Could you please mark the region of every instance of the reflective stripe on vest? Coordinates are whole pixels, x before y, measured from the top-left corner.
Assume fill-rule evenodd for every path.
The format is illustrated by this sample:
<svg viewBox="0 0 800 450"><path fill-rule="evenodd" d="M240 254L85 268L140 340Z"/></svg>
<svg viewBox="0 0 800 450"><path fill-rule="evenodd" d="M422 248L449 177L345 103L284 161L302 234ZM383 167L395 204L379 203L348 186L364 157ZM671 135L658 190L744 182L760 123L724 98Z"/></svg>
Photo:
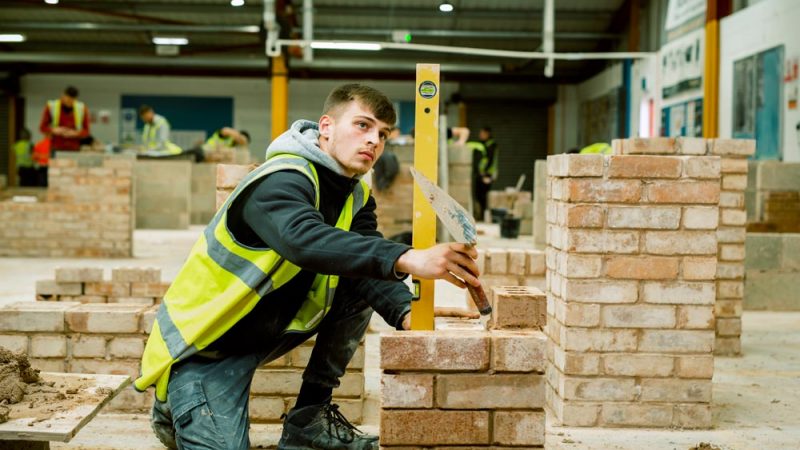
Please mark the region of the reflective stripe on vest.
<svg viewBox="0 0 800 450"><path fill-rule="evenodd" d="M159 144L157 137L158 130L165 125L169 126L168 122L164 117L156 116L152 125L149 123L145 123L142 134L142 144L149 150L153 150L158 148ZM165 141L165 149L168 154L179 154L183 151L180 147L169 141Z"/></svg>
<svg viewBox="0 0 800 450"><path fill-rule="evenodd" d="M52 100L47 102L51 118L51 129L60 126L61 101L60 100ZM85 112L85 103L75 100L73 107L73 111L75 119L75 129L79 132L83 130L83 119Z"/></svg>
<svg viewBox="0 0 800 450"><path fill-rule="evenodd" d="M217 145L221 145L227 147L234 147L234 141L233 137L227 136L229 137L221 137L217 131L206 141L206 144L216 148Z"/></svg>
<svg viewBox="0 0 800 450"><path fill-rule="evenodd" d="M134 384L139 391L156 384L156 396L165 402L171 365L190 356L215 341L252 310L263 297L291 280L301 269L285 259L272 249L248 247L237 242L227 227L227 214L231 205L246 187L272 173L283 170L296 170L308 177L315 187L315 208L319 209L319 184L316 170L310 162L298 156L285 154L274 156L244 178L216 214L194 246L185 264L166 293L157 314L142 360L141 375ZM308 332L315 329L330 309L338 282L338 276L317 274L307 297L299 311L284 332ZM337 229L349 230L353 218L366 203L369 196L369 187L361 180L347 199L336 224Z"/></svg>

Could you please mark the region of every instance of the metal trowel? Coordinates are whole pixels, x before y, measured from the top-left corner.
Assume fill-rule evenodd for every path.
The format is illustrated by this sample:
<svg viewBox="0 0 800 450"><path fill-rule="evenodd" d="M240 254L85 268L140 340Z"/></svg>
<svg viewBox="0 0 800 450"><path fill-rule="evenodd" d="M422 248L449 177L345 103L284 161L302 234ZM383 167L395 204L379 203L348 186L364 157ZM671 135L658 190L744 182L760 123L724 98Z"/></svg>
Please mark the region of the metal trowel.
<svg viewBox="0 0 800 450"><path fill-rule="evenodd" d="M477 232L474 220L470 214L454 199L433 183L426 177L412 167L410 170L414 179L422 192L445 227L457 242L475 246L477 240ZM492 311L489 301L482 287L475 287L465 282L473 301L481 315L481 323L486 327Z"/></svg>

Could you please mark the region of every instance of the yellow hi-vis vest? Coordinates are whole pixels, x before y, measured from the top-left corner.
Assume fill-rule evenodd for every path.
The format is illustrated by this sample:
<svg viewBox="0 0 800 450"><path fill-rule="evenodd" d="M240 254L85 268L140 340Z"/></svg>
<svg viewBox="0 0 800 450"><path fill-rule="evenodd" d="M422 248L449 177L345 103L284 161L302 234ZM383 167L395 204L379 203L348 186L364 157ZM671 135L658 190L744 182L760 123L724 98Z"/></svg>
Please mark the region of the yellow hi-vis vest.
<svg viewBox="0 0 800 450"><path fill-rule="evenodd" d="M167 120L160 116L155 116L153 125L145 122L142 135L142 142L147 150L154 150L158 148L157 134L158 130L163 126L168 124ZM182 153L182 149L174 143L167 141L165 144L167 154L178 154Z"/></svg>
<svg viewBox="0 0 800 450"><path fill-rule="evenodd" d="M479 169L482 175L483 173L495 178L497 174L497 167L498 155L495 153L491 166L489 166L487 147L482 142L476 141L469 141L465 144L473 151L478 150L481 154L481 158L479 164Z"/></svg>
<svg viewBox="0 0 800 450"><path fill-rule="evenodd" d="M254 308L263 297L282 286L302 270L271 249L249 247L237 242L227 227L227 216L229 208L244 189L252 183L276 171L296 170L308 177L315 186L315 208L319 209L319 182L315 167L307 160L296 155L282 154L272 157L244 178L216 214L194 246L186 262L166 293L160 306L142 358L141 375L134 383L136 390L143 391L152 385L156 385L156 395L159 400L166 401L171 366L203 349L220 337ZM316 328L330 309L339 279L336 275L317 274L307 297L298 312L284 332L310 332ZM337 228L348 231L355 215L367 202L370 188L361 180L347 199L336 224Z"/></svg>
<svg viewBox="0 0 800 450"><path fill-rule="evenodd" d="M219 132L214 132L214 134L204 143L212 148L216 148L218 146L229 147L233 147L236 145L232 136L224 137L220 136Z"/></svg>
<svg viewBox="0 0 800 450"><path fill-rule="evenodd" d="M598 143L595 143L582 148L579 152L579 154L612 154L612 147L607 143L602 142Z"/></svg>
<svg viewBox="0 0 800 450"><path fill-rule="evenodd" d="M51 118L51 127L54 128L60 126L61 101L60 100L51 100L47 102L48 107ZM78 131L82 131L83 127L83 120L85 113L85 103L75 100L74 102L73 109L75 120L75 129Z"/></svg>

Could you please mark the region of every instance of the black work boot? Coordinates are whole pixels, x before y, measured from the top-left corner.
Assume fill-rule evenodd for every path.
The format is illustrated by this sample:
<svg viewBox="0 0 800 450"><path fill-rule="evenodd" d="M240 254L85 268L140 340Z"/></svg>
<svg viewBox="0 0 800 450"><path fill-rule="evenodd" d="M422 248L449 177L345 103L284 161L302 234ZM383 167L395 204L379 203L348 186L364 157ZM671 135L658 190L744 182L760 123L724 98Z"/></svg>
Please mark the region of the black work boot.
<svg viewBox="0 0 800 450"><path fill-rule="evenodd" d="M282 435L277 448L283 450L319 449L324 450L379 450L379 440L378 436L364 434L348 421L338 409L338 404L323 404L321 405L313 405L291 410L285 417Z"/></svg>

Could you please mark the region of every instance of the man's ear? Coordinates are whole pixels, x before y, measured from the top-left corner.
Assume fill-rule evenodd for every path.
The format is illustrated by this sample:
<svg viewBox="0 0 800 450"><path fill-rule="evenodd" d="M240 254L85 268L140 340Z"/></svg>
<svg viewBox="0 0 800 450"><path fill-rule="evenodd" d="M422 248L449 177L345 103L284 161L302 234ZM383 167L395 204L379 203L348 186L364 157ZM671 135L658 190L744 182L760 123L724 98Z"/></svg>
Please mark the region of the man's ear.
<svg viewBox="0 0 800 450"><path fill-rule="evenodd" d="M318 122L320 135L327 138L330 136L334 123L334 119L328 115L322 115Z"/></svg>

